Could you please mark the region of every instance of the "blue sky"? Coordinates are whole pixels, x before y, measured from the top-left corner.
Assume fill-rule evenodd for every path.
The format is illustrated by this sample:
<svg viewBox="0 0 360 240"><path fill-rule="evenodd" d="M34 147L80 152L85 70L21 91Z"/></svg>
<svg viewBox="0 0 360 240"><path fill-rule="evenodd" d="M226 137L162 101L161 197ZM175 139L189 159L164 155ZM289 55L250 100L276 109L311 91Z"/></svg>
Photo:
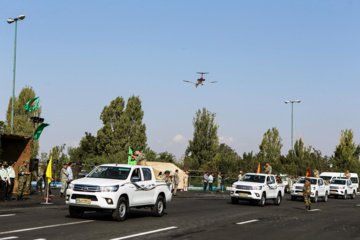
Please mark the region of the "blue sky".
<svg viewBox="0 0 360 240"><path fill-rule="evenodd" d="M283 140L283 154L289 150L291 141L291 105L284 104L285 100L301 100L300 104L294 104L294 138L303 137L306 144L321 150L324 155L331 155L339 141L341 129L353 128L356 144L360 143L359 83L360 69L360 3L356 1L299 1L278 0L266 1L214 1L210 0L168 1L13 1L0 2L0 120L4 120L9 99L12 93L12 78L14 35L14 26L6 23L8 18L24 14L26 19L18 23L16 94L26 85L32 86L40 100L43 110L42 115L51 126L45 129L40 139L40 152L48 152L53 146L65 143L69 146L76 146L86 131L95 134L102 126L99 117L103 108L119 95L126 99L134 94L142 100L149 147L158 152L167 151L179 157L183 154L193 133L192 121L196 111L204 107L215 114L219 125L218 133L221 141L226 143L240 154L251 151L257 152L264 133L270 128L277 127ZM198 71L210 72L205 79L219 83L196 87L181 80L196 80Z"/></svg>

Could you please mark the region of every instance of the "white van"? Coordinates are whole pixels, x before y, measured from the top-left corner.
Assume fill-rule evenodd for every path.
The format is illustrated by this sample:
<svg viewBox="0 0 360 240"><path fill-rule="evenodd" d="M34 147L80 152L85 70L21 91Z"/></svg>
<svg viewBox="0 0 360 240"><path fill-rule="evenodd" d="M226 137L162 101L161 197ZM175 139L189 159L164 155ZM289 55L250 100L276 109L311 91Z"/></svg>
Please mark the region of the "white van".
<svg viewBox="0 0 360 240"><path fill-rule="evenodd" d="M320 178L327 182L331 182L334 179L346 179L345 173L337 172L323 172L320 174ZM351 177L350 179L352 183L356 186L356 190L358 193L359 185L359 178L357 173L351 173Z"/></svg>

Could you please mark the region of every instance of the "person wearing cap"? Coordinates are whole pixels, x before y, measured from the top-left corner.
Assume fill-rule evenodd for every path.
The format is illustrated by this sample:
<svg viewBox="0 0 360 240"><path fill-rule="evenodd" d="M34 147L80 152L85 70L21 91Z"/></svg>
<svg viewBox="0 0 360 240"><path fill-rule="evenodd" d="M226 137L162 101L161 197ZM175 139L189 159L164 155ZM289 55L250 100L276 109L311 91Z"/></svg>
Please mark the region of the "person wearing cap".
<svg viewBox="0 0 360 240"><path fill-rule="evenodd" d="M266 162L265 167L264 165L265 170L265 174L271 174L272 172L272 168L270 164L268 163L270 162Z"/></svg>
<svg viewBox="0 0 360 240"><path fill-rule="evenodd" d="M44 170L41 164L39 164L38 169L38 173L37 171L38 175L37 180L36 191L39 192L43 192L43 188L42 185L44 184L42 184L44 180Z"/></svg>
<svg viewBox="0 0 360 240"><path fill-rule="evenodd" d="M9 182L9 178L8 173L6 168L7 166L7 161L0 163L0 179L1 177L0 184L0 201L5 201L6 197L8 182Z"/></svg>
<svg viewBox="0 0 360 240"><path fill-rule="evenodd" d="M165 173L165 175L162 180L169 184L171 184L172 183L169 176L170 175L170 171L168 170L167 170L163 173Z"/></svg>
<svg viewBox="0 0 360 240"><path fill-rule="evenodd" d="M243 171L240 171L238 176L238 180L240 180L243 176Z"/></svg>
<svg viewBox="0 0 360 240"><path fill-rule="evenodd" d="M183 179L183 186L184 190L183 188L184 191L188 191L187 186L188 188L188 183L189 173L190 172L186 171L184 176Z"/></svg>
<svg viewBox="0 0 360 240"><path fill-rule="evenodd" d="M147 166L146 165L146 159L145 154L141 153L139 149L134 149L132 156L131 154L132 160L132 161L136 161L137 165Z"/></svg>
<svg viewBox="0 0 360 240"><path fill-rule="evenodd" d="M319 171L315 168L313 168L313 176L317 178L319 178Z"/></svg>
<svg viewBox="0 0 360 240"><path fill-rule="evenodd" d="M15 180L15 172L14 167L15 163L13 162L11 162L9 167L7 169L8 174L9 178L9 182L7 191L6 198L9 202L10 201L12 200L12 196Z"/></svg>
<svg viewBox="0 0 360 240"><path fill-rule="evenodd" d="M308 181L308 176L306 176L305 179L305 181L303 189L303 193L305 205L305 210L311 210L311 201L310 197L311 193L311 184L309 180Z"/></svg>
<svg viewBox="0 0 360 240"><path fill-rule="evenodd" d="M62 198L66 197L64 195L66 189L67 183L69 179L68 180L69 173L66 168L67 168L68 164L67 163L63 163L63 169L62 167L60 175L61 179L61 183L62 183L60 192L61 194L60 198L61 197Z"/></svg>
<svg viewBox="0 0 360 240"><path fill-rule="evenodd" d="M174 187L173 196L176 196L177 191L179 183L180 183L178 172L178 168L177 170L176 168L173 180Z"/></svg>
<svg viewBox="0 0 360 240"><path fill-rule="evenodd" d="M26 188L26 186L27 176L31 174L30 173L29 171L28 173L27 164L29 164L29 160L25 160L23 164L20 167L19 165L18 174L18 186L17 201L22 200L23 198L23 194Z"/></svg>
<svg viewBox="0 0 360 240"><path fill-rule="evenodd" d="M282 176L281 178L280 173L277 173L276 180L277 183L282 183L283 181Z"/></svg>

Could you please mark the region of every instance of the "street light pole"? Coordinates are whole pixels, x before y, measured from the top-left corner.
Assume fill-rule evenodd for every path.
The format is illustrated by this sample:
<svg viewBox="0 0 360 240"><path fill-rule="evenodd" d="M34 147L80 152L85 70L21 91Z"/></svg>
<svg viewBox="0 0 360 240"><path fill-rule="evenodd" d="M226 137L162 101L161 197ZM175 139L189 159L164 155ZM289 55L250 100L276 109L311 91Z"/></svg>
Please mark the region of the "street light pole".
<svg viewBox="0 0 360 240"><path fill-rule="evenodd" d="M15 89L15 82L16 58L16 51L17 33L17 21L19 20L23 20L25 17L25 15L21 15L14 19L10 18L6 21L10 24L14 22L15 22L15 33L14 50L14 60L13 77L13 83L12 100L12 105L11 122L11 134L13 134L13 130L14 114L14 107Z"/></svg>
<svg viewBox="0 0 360 240"><path fill-rule="evenodd" d="M293 105L294 103L298 103L302 102L299 100L295 100L297 101L285 101L285 104L291 103L292 104L291 113L291 148L292 152L294 150L293 147Z"/></svg>

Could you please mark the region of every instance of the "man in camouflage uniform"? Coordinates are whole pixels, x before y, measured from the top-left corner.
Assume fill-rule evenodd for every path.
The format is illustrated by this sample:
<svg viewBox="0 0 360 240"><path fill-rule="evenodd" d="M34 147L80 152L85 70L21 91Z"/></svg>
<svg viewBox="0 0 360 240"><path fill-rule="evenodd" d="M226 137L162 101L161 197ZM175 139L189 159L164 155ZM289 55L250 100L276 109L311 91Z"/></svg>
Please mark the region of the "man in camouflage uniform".
<svg viewBox="0 0 360 240"><path fill-rule="evenodd" d="M60 193L61 191L61 196L59 197L63 198L64 196L64 194L68 180L69 173L66 168L67 168L68 164L64 162L63 167L61 170L60 177L61 175L61 181L62 183Z"/></svg>
<svg viewBox="0 0 360 240"><path fill-rule="evenodd" d="M303 193L305 205L305 209L307 210L311 210L311 201L310 197L311 193L311 185L310 180L309 182L307 175L305 178L305 182L303 188Z"/></svg>
<svg viewBox="0 0 360 240"><path fill-rule="evenodd" d="M267 161L265 167L264 165L265 170L265 174L271 174L272 172L272 167L271 166Z"/></svg>
<svg viewBox="0 0 360 240"><path fill-rule="evenodd" d="M282 178L280 175L280 173L277 173L276 182L279 183L283 183L283 179Z"/></svg>
<svg viewBox="0 0 360 240"><path fill-rule="evenodd" d="M25 192L26 186L27 176L30 175L30 172L28 172L27 165L30 162L27 160L23 163L24 164L20 166L18 170L18 186L17 201L22 200L23 194L24 190Z"/></svg>
<svg viewBox="0 0 360 240"><path fill-rule="evenodd" d="M345 175L347 180L350 180L351 178L351 173L349 173L349 170L347 170Z"/></svg>
<svg viewBox="0 0 360 240"><path fill-rule="evenodd" d="M173 181L171 181L169 176L170 172L171 171L167 170L165 171L165 175L162 180L169 184L173 183L171 182Z"/></svg>
<svg viewBox="0 0 360 240"><path fill-rule="evenodd" d="M317 178L319 178L319 171L315 168L313 168L313 176Z"/></svg>
<svg viewBox="0 0 360 240"><path fill-rule="evenodd" d="M132 161L136 161L137 165L147 166L146 165L146 159L145 154L142 153L141 154L139 149L134 149L134 153L135 154L131 155L132 159Z"/></svg>

